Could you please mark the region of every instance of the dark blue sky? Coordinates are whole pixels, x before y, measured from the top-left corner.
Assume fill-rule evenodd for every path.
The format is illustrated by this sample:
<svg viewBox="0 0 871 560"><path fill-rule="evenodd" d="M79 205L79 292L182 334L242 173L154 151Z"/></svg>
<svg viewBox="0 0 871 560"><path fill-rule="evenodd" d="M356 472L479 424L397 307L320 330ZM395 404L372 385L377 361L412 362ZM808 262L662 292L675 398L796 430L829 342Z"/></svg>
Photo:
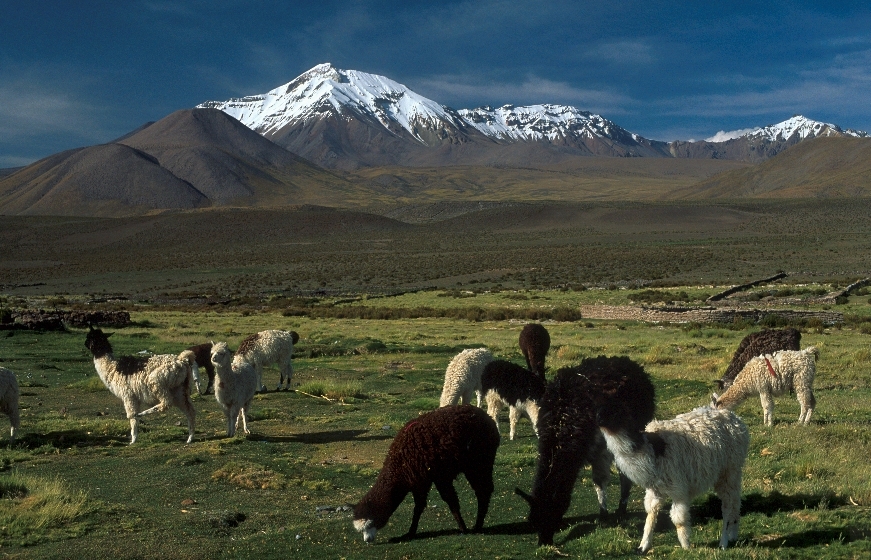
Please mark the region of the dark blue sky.
<svg viewBox="0 0 871 560"><path fill-rule="evenodd" d="M702 139L718 132L774 124L795 114L871 132L871 5L867 2L673 2L621 0L606 2L515 0L366 2L346 0L259 2L251 0L56 1L2 0L0 6L0 167L23 165L64 149L110 141L144 123L202 102L269 91L319 63L384 75L455 109L484 105L562 103L598 113L631 131L657 140Z"/></svg>

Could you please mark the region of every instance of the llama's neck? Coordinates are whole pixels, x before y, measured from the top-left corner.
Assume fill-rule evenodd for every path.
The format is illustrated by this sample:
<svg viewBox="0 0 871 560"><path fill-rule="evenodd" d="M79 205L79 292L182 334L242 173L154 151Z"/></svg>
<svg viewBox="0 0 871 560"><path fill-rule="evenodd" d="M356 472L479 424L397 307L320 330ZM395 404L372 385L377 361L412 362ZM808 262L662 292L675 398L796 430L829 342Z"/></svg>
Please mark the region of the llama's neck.
<svg viewBox="0 0 871 560"><path fill-rule="evenodd" d="M406 485L395 479L388 480L379 476L374 485L361 501L366 512L365 518L372 520L376 528L383 528L387 523L389 519L406 497L409 491Z"/></svg>
<svg viewBox="0 0 871 560"><path fill-rule="evenodd" d="M614 432L602 429L608 449L614 456L618 469L638 485L644 487L652 487L657 477L657 471L655 462L656 456L653 445L646 438L640 446L624 431Z"/></svg>
<svg viewBox="0 0 871 560"><path fill-rule="evenodd" d="M750 396L756 393L755 388L747 384L738 382L737 378L736 381L718 398L716 403L718 408L725 408L732 411Z"/></svg>
<svg viewBox="0 0 871 560"><path fill-rule="evenodd" d="M117 379L120 377L117 372L116 365L116 361L111 353L110 353L94 358L95 371L96 370L98 376L107 388L114 392L113 387Z"/></svg>

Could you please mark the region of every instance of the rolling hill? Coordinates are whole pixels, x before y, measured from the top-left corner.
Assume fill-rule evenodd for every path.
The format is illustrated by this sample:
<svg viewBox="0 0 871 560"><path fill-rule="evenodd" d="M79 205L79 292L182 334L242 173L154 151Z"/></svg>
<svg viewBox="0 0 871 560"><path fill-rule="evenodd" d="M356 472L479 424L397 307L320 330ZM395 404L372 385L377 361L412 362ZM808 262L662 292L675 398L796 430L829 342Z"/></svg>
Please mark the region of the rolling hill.
<svg viewBox="0 0 871 560"><path fill-rule="evenodd" d="M823 137L800 143L767 160L756 165L724 172L687 187L676 189L669 194L670 198L686 199L711 198L802 198L819 197L834 198L871 196L871 138Z"/></svg>

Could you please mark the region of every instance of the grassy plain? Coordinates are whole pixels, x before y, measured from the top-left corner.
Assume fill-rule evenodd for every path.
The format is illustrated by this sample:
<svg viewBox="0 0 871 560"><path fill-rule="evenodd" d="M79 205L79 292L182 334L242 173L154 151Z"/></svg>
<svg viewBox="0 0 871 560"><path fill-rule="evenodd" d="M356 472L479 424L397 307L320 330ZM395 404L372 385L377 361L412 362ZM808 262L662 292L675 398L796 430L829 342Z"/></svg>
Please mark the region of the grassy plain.
<svg viewBox="0 0 871 560"><path fill-rule="evenodd" d="M634 487L626 525L600 524L588 471L582 471L556 549L538 550L525 518L527 507L512 491L531 488L537 441L527 420L521 421L517 440L504 439L497 455L495 494L483 533L461 535L435 491L421 521L419 540L390 542L406 532L411 514L410 498L399 508L374 545L365 545L340 506L357 501L371 485L396 430L420 412L437 407L445 365L460 349L485 345L500 357L523 362L516 344L522 321L473 321L445 318L374 320L286 316L279 310L178 311L130 302L134 325L116 331L112 339L117 355L149 350L175 353L203 340L227 340L233 349L245 335L267 328L293 329L302 334L295 359L297 392L270 392L255 397L250 436L225 438L223 414L212 396L194 396L198 432L194 443L185 446L181 412L174 410L145 420L138 444L129 447L129 429L121 404L98 381L80 329L64 333L9 331L0 338L1 364L17 372L22 388L22 431L18 443L0 442L0 554L15 558L97 557L254 558L437 558L614 557L633 557L643 525L643 490ZM838 307L852 319L840 327L804 327L802 344L820 347L816 388L818 406L811 426L795 426L799 406L791 396L777 398L774 428L762 426L759 401L749 400L737 410L751 428L751 447L745 468L740 543L724 554L715 550L720 528L718 499L706 494L692 507L694 550L681 551L667 514L661 518L650 558L862 558L871 555L871 362L868 296L863 294ZM547 323L552 340L548 371L600 354L629 356L645 365L656 385L659 419L703 405L741 338L759 327L748 325L655 325L582 319ZM462 297L452 289L341 304L403 307L492 305L565 306L600 300L618 304L641 299L643 290L511 291ZM462 476L456 483L467 522L474 514L474 498ZM702 297L713 287L699 286L659 290L677 299ZM267 386L277 384L277 370L266 370Z"/></svg>

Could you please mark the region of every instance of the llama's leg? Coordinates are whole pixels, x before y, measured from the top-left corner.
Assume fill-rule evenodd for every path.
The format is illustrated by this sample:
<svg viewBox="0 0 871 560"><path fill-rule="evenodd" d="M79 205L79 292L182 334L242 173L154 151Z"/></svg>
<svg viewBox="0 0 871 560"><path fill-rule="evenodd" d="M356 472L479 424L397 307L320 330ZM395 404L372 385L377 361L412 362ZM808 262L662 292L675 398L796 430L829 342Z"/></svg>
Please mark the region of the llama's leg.
<svg viewBox="0 0 871 560"><path fill-rule="evenodd" d="M10 409L7 413L9 417L11 426L10 429L10 444L14 442L16 438L18 430L20 426L20 413L17 401L14 403L10 403Z"/></svg>
<svg viewBox="0 0 871 560"><path fill-rule="evenodd" d="M225 408L225 414L227 421L227 436L232 438L235 434L237 421L239 412L239 408L235 406L229 406Z"/></svg>
<svg viewBox="0 0 871 560"><path fill-rule="evenodd" d="M612 460L611 454L605 449L591 461L592 478L596 492L600 510L600 519L604 520L608 514L607 503L607 488L611 475L610 467Z"/></svg>
<svg viewBox="0 0 871 560"><path fill-rule="evenodd" d="M480 408L481 406L482 397L482 393L480 389L476 389L475 391L477 402L477 407Z"/></svg>
<svg viewBox="0 0 871 560"><path fill-rule="evenodd" d="M435 483L436 488L442 498L447 504L462 533L466 533L468 529L461 515L458 496L453 485L452 480L436 480Z"/></svg>
<svg viewBox="0 0 871 560"><path fill-rule="evenodd" d="M815 407L816 400L811 388L805 388L800 391L796 390L796 395L801 407L801 411L799 417L798 422L802 424L808 424L810 421L811 415Z"/></svg>
<svg viewBox="0 0 871 560"><path fill-rule="evenodd" d="M408 537L414 537L416 534L420 518L426 507L427 500L427 496L430 487L428 484L425 489L416 490L412 492L414 500L414 507L411 526L405 536Z"/></svg>
<svg viewBox="0 0 871 560"><path fill-rule="evenodd" d="M192 375L196 389L197 389L198 394L202 395L203 394L201 390L200 384L199 371L199 365L195 362L191 367L192 371Z"/></svg>
<svg viewBox="0 0 871 560"><path fill-rule="evenodd" d="M161 401L156 405L143 411L136 413L136 416L142 416L150 414L162 412L168 409L169 405L165 401Z"/></svg>
<svg viewBox="0 0 871 560"><path fill-rule="evenodd" d="M520 417L521 412L517 407L513 405L509 405L509 413L510 435L510 440L513 440L515 435L516 429L516 425Z"/></svg>
<svg viewBox="0 0 871 560"><path fill-rule="evenodd" d="M188 388L186 384L176 387L172 392L172 403L184 413L188 422L189 436L187 440L187 444L193 442L195 423L195 409L190 399L188 392Z"/></svg>
<svg viewBox="0 0 871 560"><path fill-rule="evenodd" d="M137 404L131 401L129 402L124 402L125 412L130 422L131 432L131 439L130 444L135 443L138 437L139 429L137 411Z"/></svg>
<svg viewBox="0 0 871 560"><path fill-rule="evenodd" d="M630 491L632 486L632 481L626 475L619 471L620 489L620 500L616 512L618 520L624 520L626 517Z"/></svg>
<svg viewBox="0 0 871 560"><path fill-rule="evenodd" d="M498 415L503 403L496 392L491 390L486 394L485 399L487 406L487 413L492 418L496 425L497 431L501 432L499 425Z"/></svg>
<svg viewBox="0 0 871 560"><path fill-rule="evenodd" d="M722 510L723 524L720 542L720 548L725 549L729 543L737 540L739 527L741 499L741 466L728 470L715 485L715 490L722 502Z"/></svg>
<svg viewBox="0 0 871 560"><path fill-rule="evenodd" d="M466 472L466 477L469 483L476 495L478 506L476 520L473 530L478 532L483 528L483 524L489 508L491 498L494 488L492 473L493 469L492 464L485 468L481 464L481 468Z"/></svg>
<svg viewBox="0 0 871 560"><path fill-rule="evenodd" d="M690 514L690 501L674 500L670 512L671 519L676 527L678 539L683 549L690 549L690 537L691 533Z"/></svg>
<svg viewBox="0 0 871 560"><path fill-rule="evenodd" d="M236 423L238 429L239 420L243 421L242 422L243 430L245 434L251 434L247 426L247 416L251 401L248 401L241 409Z"/></svg>
<svg viewBox="0 0 871 560"><path fill-rule="evenodd" d="M215 372L214 367L211 363L206 366L206 372L208 377L208 381L207 386L203 394L210 394L214 387Z"/></svg>
<svg viewBox="0 0 871 560"><path fill-rule="evenodd" d="M537 403L533 401L526 401L525 411L534 429L534 433L538 436L538 422L539 408Z"/></svg>
<svg viewBox="0 0 871 560"><path fill-rule="evenodd" d="M647 514L642 539L638 551L640 553L646 553L651 547L652 533L659 513L662 505L662 499L654 489L648 488L646 491L644 503Z"/></svg>
<svg viewBox="0 0 871 560"><path fill-rule="evenodd" d="M774 401L772 396L770 393L762 392L760 394L760 398L763 411L763 420L765 425L769 426L773 426L773 421Z"/></svg>
<svg viewBox="0 0 871 560"><path fill-rule="evenodd" d="M280 376L280 379L277 390L281 390L280 389L283 383L285 383L285 390L291 390L292 386L291 382L293 373L293 365L289 358L282 368Z"/></svg>

